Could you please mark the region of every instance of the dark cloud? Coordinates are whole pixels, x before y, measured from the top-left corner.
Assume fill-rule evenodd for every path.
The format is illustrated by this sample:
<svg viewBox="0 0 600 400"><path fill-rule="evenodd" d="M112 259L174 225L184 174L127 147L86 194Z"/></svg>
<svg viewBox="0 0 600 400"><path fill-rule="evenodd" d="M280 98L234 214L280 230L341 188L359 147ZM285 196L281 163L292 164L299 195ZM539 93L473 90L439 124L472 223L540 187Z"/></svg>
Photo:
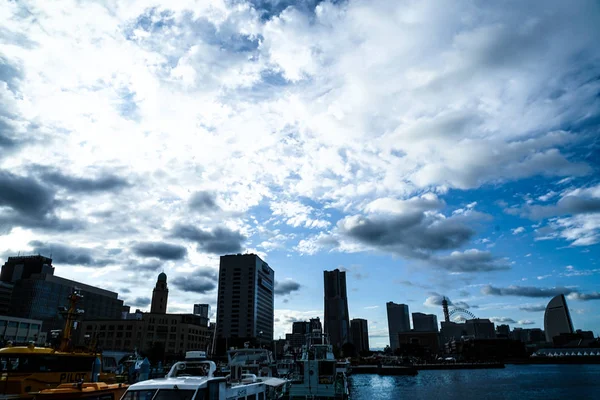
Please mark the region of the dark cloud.
<svg viewBox="0 0 600 400"><path fill-rule="evenodd" d="M529 306L525 306L519 307L520 310L530 312L536 312L545 311L546 307L545 305L531 305Z"/></svg>
<svg viewBox="0 0 600 400"><path fill-rule="evenodd" d="M510 269L510 266L505 258L494 257L489 251L482 251L473 249L462 252L456 251L447 256L433 257L430 259L437 265L447 270L454 272L485 272Z"/></svg>
<svg viewBox="0 0 600 400"><path fill-rule="evenodd" d="M488 215L473 211L445 218L435 213L426 212L421 209L411 210L400 214L369 216L354 216L345 218L338 223L338 228L341 235L370 247L402 256L417 259L453 272L483 272L510 269L505 259L495 257L489 252L472 249L461 252L456 251L447 256L435 256L434 252L453 249L463 246L472 238L475 232L472 226L480 220L489 219Z"/></svg>
<svg viewBox="0 0 600 400"><path fill-rule="evenodd" d="M198 228L191 225L176 225L172 232L172 237L184 239L191 241L196 242L199 251L217 254L239 253L242 249L242 244L247 238L239 232L233 231L225 227L216 227L211 231Z"/></svg>
<svg viewBox="0 0 600 400"><path fill-rule="evenodd" d="M131 262L125 265L125 269L138 272L147 273L156 272L164 267L164 262L157 260L149 260L142 262Z"/></svg>
<svg viewBox="0 0 600 400"><path fill-rule="evenodd" d="M171 282L174 286L183 291L204 294L213 291L217 287L216 280L216 276L214 272L201 270L197 272L192 276L181 276L174 278Z"/></svg>
<svg viewBox="0 0 600 400"><path fill-rule="evenodd" d="M180 260L186 257L187 253L187 249L183 246L162 242L141 242L133 246L134 253L143 257L155 257L164 260Z"/></svg>
<svg viewBox="0 0 600 400"><path fill-rule="evenodd" d="M488 295L507 296L518 296L540 298L549 297L553 297L557 295L563 294L567 295L576 291L575 289L563 287L554 287L550 288L519 286L511 286L503 288L486 285L481 290L482 294Z"/></svg>
<svg viewBox="0 0 600 400"><path fill-rule="evenodd" d="M126 294L131 292L132 291L128 288L124 287L123 289L122 287L119 291L119 293L126 293Z"/></svg>
<svg viewBox="0 0 600 400"><path fill-rule="evenodd" d="M495 287L491 285L486 285L481 290L482 294L488 295L507 296L517 296L539 298L544 298L553 297L562 294L568 297L569 300L578 300L582 301L595 300L600 300L600 292L582 293L577 289L569 287L552 287L548 288L540 287L512 286L503 288L499 287ZM544 309L542 305L537 306L523 306L521 309L525 311L541 311Z"/></svg>
<svg viewBox="0 0 600 400"><path fill-rule="evenodd" d="M28 244L33 247L33 253L41 254L52 258L53 264L58 265L62 264L87 266L92 267L102 267L111 263L111 261L107 259L99 259L94 257L95 250L87 248L70 246L57 243L46 243L39 241L32 241Z"/></svg>
<svg viewBox="0 0 600 400"><path fill-rule="evenodd" d="M6 206L18 213L40 217L52 212L55 206L54 193L53 191L36 180L32 178L15 175L6 171L0 171L0 206Z"/></svg>
<svg viewBox="0 0 600 400"><path fill-rule="evenodd" d="M90 193L106 191L115 191L130 186L128 181L118 176L109 174L100 176L95 178L81 177L71 176L55 170L49 170L41 174L44 181L63 188L71 192L80 193Z"/></svg>
<svg viewBox="0 0 600 400"><path fill-rule="evenodd" d="M6 58L0 56L0 82L5 82L9 90L13 92L17 92L17 88L19 80L23 77L23 73L21 68L14 64L9 62Z"/></svg>
<svg viewBox="0 0 600 400"><path fill-rule="evenodd" d="M396 284L399 284L405 286L412 287L416 287L424 289L431 289L431 286L426 285L410 281L406 280L394 280L395 285Z"/></svg>
<svg viewBox="0 0 600 400"><path fill-rule="evenodd" d="M527 204L521 207L505 209L505 212L512 215L517 215L534 220L538 220L556 216L568 215L587 214L600 212L600 198L588 195L584 190L578 194L574 194L563 197L554 205L543 206L541 205L531 205Z"/></svg>
<svg viewBox="0 0 600 400"><path fill-rule="evenodd" d="M396 251L401 253L440 250L456 248L466 243L475 233L471 228L461 221L452 218L444 219L436 219L427 217L424 212L414 212L403 215L397 215L386 218L357 216L345 220L341 227L343 234L362 243L386 250Z"/></svg>
<svg viewBox="0 0 600 400"><path fill-rule="evenodd" d="M513 319L508 317L492 317L490 318L489 318L491 322L498 323L509 323L514 324L518 322Z"/></svg>
<svg viewBox="0 0 600 400"><path fill-rule="evenodd" d="M214 193L203 191L198 191L191 196L189 200L188 205L192 210L200 212L208 212L218 210L221 208L217 205Z"/></svg>
<svg viewBox="0 0 600 400"><path fill-rule="evenodd" d="M0 157L6 154L15 149L20 145L20 141L13 137L14 128L6 122L0 118L0 150L2 150L0 153Z"/></svg>
<svg viewBox="0 0 600 400"><path fill-rule="evenodd" d="M55 213L59 203L55 198L55 192L51 189L32 177L24 177L0 170L0 208L6 208L0 216L0 234L9 233L13 227L18 226L35 229L41 229L55 231L69 231L81 228L85 225L83 221L74 219L62 219L57 217Z"/></svg>
<svg viewBox="0 0 600 400"><path fill-rule="evenodd" d="M286 317L284 322L288 324L293 324L295 322L307 322L304 319L295 317Z"/></svg>
<svg viewBox="0 0 600 400"><path fill-rule="evenodd" d="M151 301L152 300L148 297L138 297L131 301L129 305L136 307L146 307L150 305Z"/></svg>
<svg viewBox="0 0 600 400"><path fill-rule="evenodd" d="M276 280L274 293L277 295L288 295L292 293L293 292L297 291L301 288L300 284L290 279L287 279L283 281L277 281Z"/></svg>
<svg viewBox="0 0 600 400"><path fill-rule="evenodd" d="M458 292L459 296L464 297L466 297L470 295L471 294L467 291L465 290L461 290Z"/></svg>

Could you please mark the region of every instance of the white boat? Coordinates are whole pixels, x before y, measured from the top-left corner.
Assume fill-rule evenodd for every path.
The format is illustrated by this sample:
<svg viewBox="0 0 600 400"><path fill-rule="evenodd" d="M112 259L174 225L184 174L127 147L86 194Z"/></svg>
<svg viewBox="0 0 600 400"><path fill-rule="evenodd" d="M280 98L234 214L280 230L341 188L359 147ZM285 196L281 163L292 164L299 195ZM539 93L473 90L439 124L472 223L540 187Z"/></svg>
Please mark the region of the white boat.
<svg viewBox="0 0 600 400"><path fill-rule="evenodd" d="M227 351L228 362L228 366L230 370L231 376L238 376L241 374L253 374L260 378L267 377L277 377L276 364L272 355L272 352L266 349L245 347L241 349L234 349Z"/></svg>
<svg viewBox="0 0 600 400"><path fill-rule="evenodd" d="M267 378L260 380L253 374L247 374L237 379L213 376L217 366L213 361L206 360L202 361L181 361L174 364L165 378L148 380L131 385L120 400L150 400L165 399L188 400L224 400L245 399L249 398L271 400L280 398L282 387L287 382L276 378Z"/></svg>
<svg viewBox="0 0 600 400"><path fill-rule="evenodd" d="M296 361L297 367L295 371L291 374L292 384L290 390L290 400L313 398L323 399L337 399L344 400L349 399L348 379L346 373L342 370L338 370L337 365L337 361L334 356L332 347L329 343L326 336L317 330L307 336L307 344L303 346L302 357Z"/></svg>
<svg viewBox="0 0 600 400"><path fill-rule="evenodd" d="M295 367L294 355L289 353L284 355L282 359L276 361L276 363L278 376L285 377L292 373Z"/></svg>
<svg viewBox="0 0 600 400"><path fill-rule="evenodd" d="M227 377L233 380L241 380L245 382L254 381L263 382L276 388L276 398L280 398L287 397L290 385L290 381L278 375L275 362L271 351L259 348L249 348L247 344L244 349L232 349L227 352L228 362L228 366L230 373Z"/></svg>

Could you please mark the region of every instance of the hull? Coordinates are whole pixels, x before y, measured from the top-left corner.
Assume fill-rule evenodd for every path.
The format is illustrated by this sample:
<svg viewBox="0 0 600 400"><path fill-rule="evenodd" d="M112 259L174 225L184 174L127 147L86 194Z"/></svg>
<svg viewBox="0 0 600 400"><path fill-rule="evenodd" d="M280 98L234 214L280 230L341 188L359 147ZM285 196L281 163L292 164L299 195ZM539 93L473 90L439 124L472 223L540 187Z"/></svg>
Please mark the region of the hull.
<svg viewBox="0 0 600 400"><path fill-rule="evenodd" d="M104 399L119 400L127 390L128 385L118 384L92 383L85 383L83 384L67 384L59 385L57 388L44 390L35 395L34 399L37 400L80 399L96 399L100 398Z"/></svg>

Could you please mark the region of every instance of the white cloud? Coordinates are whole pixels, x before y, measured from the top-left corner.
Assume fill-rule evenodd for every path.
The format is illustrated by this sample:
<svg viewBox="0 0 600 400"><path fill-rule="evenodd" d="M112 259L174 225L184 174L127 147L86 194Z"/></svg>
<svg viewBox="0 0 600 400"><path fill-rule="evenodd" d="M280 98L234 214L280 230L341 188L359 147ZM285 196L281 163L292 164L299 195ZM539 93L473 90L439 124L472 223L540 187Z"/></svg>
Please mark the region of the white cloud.
<svg viewBox="0 0 600 400"><path fill-rule="evenodd" d="M517 235L521 233L525 232L525 228L521 226L522 227L520 227L513 229L512 228L512 233L513 235Z"/></svg>
<svg viewBox="0 0 600 400"><path fill-rule="evenodd" d="M243 250L282 250L292 238L283 229L312 229L314 235L298 234L296 251L307 255L330 249L351 252L374 248L414 259L425 257L456 272L464 265L504 266L504 261L468 245L478 223L488 218L470 202L452 215L441 198L453 189L467 189L540 175L569 179L591 173L591 168L564 148L586 139L577 128L561 131L596 113L597 73L575 67L594 64L599 51L593 34L598 24L585 3L576 8L559 1L507 7L493 3L403 3L379 1L323 2L310 15L292 7L267 19L249 3L224 1L131 2L38 2L4 4L0 19L3 31L0 121L10 127L0 132L0 169L22 176L35 175L34 166L41 163L81 176L95 176L102 169L130 179L134 187L115 192L76 196L63 188L54 193L56 221L79 220L83 229L60 232L63 242L123 250L112 258L123 269L135 258L128 250L132 241L159 242L180 222L212 232L220 226L249 239ZM563 238L575 246L598 243L600 222L595 216L555 215L544 237ZM390 245L370 244L342 235L360 226L379 226L409 212L424 220ZM2 230L0 251L26 248L30 240L51 241L57 233L20 223ZM174 245L186 247L188 257L178 265L168 261L163 267L176 277L199 265L217 265L219 259L179 237ZM199 190L216 194L219 208L209 213L189 213L188 198ZM580 188L564 193L564 197L597 197L596 188ZM273 215L246 218L247 211L270 208ZM340 224L332 228L325 209L333 209ZM64 272L85 280L89 275L66 266ZM259 230L262 224L282 230L268 234ZM9 213L4 204L0 210L2 224ZM445 253L437 258L431 253L441 250Z"/></svg>

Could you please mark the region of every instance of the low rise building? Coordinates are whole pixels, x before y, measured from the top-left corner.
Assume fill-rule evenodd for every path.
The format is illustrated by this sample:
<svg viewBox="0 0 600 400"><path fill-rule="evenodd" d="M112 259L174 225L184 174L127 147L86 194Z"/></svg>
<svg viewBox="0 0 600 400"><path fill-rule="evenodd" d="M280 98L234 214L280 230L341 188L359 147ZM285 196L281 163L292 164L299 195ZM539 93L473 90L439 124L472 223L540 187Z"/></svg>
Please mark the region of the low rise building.
<svg viewBox="0 0 600 400"><path fill-rule="evenodd" d="M0 316L0 337L4 343L9 342L13 342L13 344L25 344L32 341L39 345L44 345L46 342L46 333L41 331L42 327L42 320L37 320L29 319L5 316Z"/></svg>

